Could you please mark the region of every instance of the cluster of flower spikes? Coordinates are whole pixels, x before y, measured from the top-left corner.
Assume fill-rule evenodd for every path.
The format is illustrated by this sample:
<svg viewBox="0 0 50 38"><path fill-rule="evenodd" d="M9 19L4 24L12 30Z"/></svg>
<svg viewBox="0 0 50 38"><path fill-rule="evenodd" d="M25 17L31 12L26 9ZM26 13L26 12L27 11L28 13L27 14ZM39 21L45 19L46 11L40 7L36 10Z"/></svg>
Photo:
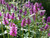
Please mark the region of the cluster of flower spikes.
<svg viewBox="0 0 50 38"><path fill-rule="evenodd" d="M10 35L15 36L17 35L17 28L14 22L13 24L12 21L10 24L9 19L13 20L13 19L17 20L14 13L11 13L11 16L8 12L3 14L2 14L0 10L0 17L4 16L3 17L3 21L1 22L5 25L9 25L10 27ZM10 13L11 7L14 8L15 11L17 11L16 5L15 8L13 4L12 3L10 7L8 3L7 3L3 0L1 0L0 3L1 4L6 6L6 7L9 11ZM5 9L1 10L4 12L5 12ZM12 24L12 25L11 26L11 24Z"/></svg>
<svg viewBox="0 0 50 38"><path fill-rule="evenodd" d="M29 9L31 16L34 12L36 14L39 10L43 10L44 9L42 5L42 3L40 3L40 4L36 2L33 6L33 3L27 2L29 3L25 3L23 7L24 8L29 8ZM44 28L44 31L45 30L49 29L48 32L49 30L48 36L50 36L50 31L50 27L48 23L50 23L50 15L47 19L47 23L46 23L45 28L44 26L41 28L40 28L42 32ZM41 18L45 13L45 9L44 11L41 11L40 14ZM33 18L35 22L36 19L36 16L34 14ZM42 21L43 23L44 24L45 24L44 20L46 20L44 17ZM38 26L38 23L37 24Z"/></svg>
<svg viewBox="0 0 50 38"><path fill-rule="evenodd" d="M15 11L17 11L17 7L12 4L11 5L10 7L9 4L3 0L1 0L0 3L1 4L4 6L5 4L5 6L8 10L10 12L12 7L13 8L14 8ZM5 12L5 9L1 10L4 12Z"/></svg>
<svg viewBox="0 0 50 38"><path fill-rule="evenodd" d="M13 21L14 17L14 13L13 12L11 17L9 13L5 14L4 14L4 17L2 22L4 25L8 25L9 24L10 28L10 35L15 36L17 35L17 28L15 24L11 22L10 25L9 22L7 19L12 19ZM2 16L1 12L0 11L0 16Z"/></svg>
<svg viewBox="0 0 50 38"><path fill-rule="evenodd" d="M40 27L41 31L45 30L46 32L48 29L48 35L50 38L50 15L47 19L46 23L43 24L46 24L44 28L44 25L41 29Z"/></svg>
<svg viewBox="0 0 50 38"><path fill-rule="evenodd" d="M47 24L46 22L47 25L45 27L46 30L49 29L48 31L48 35L50 38L50 15L47 19Z"/></svg>
<svg viewBox="0 0 50 38"><path fill-rule="evenodd" d="M36 16L35 15L35 14L39 14L38 12L39 10L43 10L44 9L42 5L42 3L40 3L40 4L36 2L33 6L33 2L32 4L29 0L27 4L26 2L23 7L23 8L27 9L25 8L29 8L30 15L34 14L33 17L35 21ZM40 14L41 17L45 14L45 10L43 11L41 11Z"/></svg>
<svg viewBox="0 0 50 38"><path fill-rule="evenodd" d="M26 24L30 25L31 21L29 17L27 20L24 18L21 23L22 28L23 27L27 25Z"/></svg>
<svg viewBox="0 0 50 38"><path fill-rule="evenodd" d="M34 13L36 14L39 10L43 10L43 7L41 3L40 4L39 3L36 3L33 5L33 3L30 3L30 1L28 3L24 4L24 6L23 6L24 8L29 8L29 11L31 16ZM8 12L7 14L4 14L3 24L7 25L6 24L9 24L9 23L7 19L5 19L5 18L8 18L8 19L14 19L15 17L13 12L11 16ZM16 36L17 33L16 32L17 31L17 28L15 28L16 26L14 23L12 24L12 28L10 29L10 35L12 35L12 36ZM14 8L15 11L17 11L17 9L16 6L14 7L14 5L12 3L10 7L8 3L4 2L1 1L1 4L5 4L8 9L10 12L11 8ZM29 24L31 23L31 20L29 18L27 20L24 18L22 21L21 24L22 27L26 26L26 23ZM44 15L45 11L42 11L40 13L41 18ZM20 14L22 13L22 9L19 10L19 13L20 13L18 16L21 19L21 15ZM45 30L48 29L49 26L47 23L46 26L44 28ZM25 17L27 13L26 9L23 14ZM33 16L33 18L35 22L35 19L36 19L36 15ZM50 20L49 19L50 19L50 17L48 17L47 22L49 22ZM0 12L0 16L2 16L2 13ZM15 32L14 31L12 31L13 28L15 28L14 30L15 30ZM50 36L50 33L48 33L48 36ZM4 12L4 9L3 9L3 12ZM48 20L49 20L49 21ZM16 29L16 30L15 29ZM14 35L15 34L15 35Z"/></svg>

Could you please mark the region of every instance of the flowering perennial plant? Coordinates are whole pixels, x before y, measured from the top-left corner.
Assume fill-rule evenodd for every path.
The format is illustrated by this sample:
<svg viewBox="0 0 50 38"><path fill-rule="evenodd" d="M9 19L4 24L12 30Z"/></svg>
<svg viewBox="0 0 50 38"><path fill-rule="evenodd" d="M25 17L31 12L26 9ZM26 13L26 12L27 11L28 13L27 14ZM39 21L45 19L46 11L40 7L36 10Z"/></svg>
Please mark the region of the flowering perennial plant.
<svg viewBox="0 0 50 38"><path fill-rule="evenodd" d="M3 38L6 37L6 34L7 34L7 38L12 38L13 37L13 38L16 37L16 38L44 38L44 37L50 37L50 16L47 18L47 21L45 20L46 18L45 18L45 12L46 12L46 10L44 10L44 7L42 6L42 3L37 3L36 1L35 4L31 3L30 1L26 2L26 3L22 4L21 5L15 2L15 3L13 2L13 3L8 3L3 0L0 0L0 22L1 24L0 25L2 26L2 32L1 32L1 35L3 35ZM6 29L4 30L4 28ZM6 31L6 33L4 33ZM22 5L22 6L21 6ZM46 22L45 21L46 21ZM4 26L4 27L3 26ZM4 36L5 35L5 36Z"/></svg>

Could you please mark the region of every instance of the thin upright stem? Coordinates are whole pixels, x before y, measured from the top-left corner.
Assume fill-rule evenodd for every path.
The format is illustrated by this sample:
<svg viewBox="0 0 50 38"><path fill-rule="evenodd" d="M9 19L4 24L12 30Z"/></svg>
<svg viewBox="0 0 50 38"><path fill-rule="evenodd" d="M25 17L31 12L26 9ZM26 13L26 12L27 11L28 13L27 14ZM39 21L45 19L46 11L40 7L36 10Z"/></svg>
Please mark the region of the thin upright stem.
<svg viewBox="0 0 50 38"><path fill-rule="evenodd" d="M1 25L2 32L3 34L3 38L5 38L3 31L3 25ZM1 24L2 24L2 23L1 22Z"/></svg>
<svg viewBox="0 0 50 38"><path fill-rule="evenodd" d="M28 26L29 38L30 38L30 29L29 24Z"/></svg>
<svg viewBox="0 0 50 38"><path fill-rule="evenodd" d="M9 38L9 35L7 31L7 34L8 38ZM6 29L7 29L7 28L6 27Z"/></svg>
<svg viewBox="0 0 50 38"><path fill-rule="evenodd" d="M24 38L24 29L22 33L22 38Z"/></svg>
<svg viewBox="0 0 50 38"><path fill-rule="evenodd" d="M8 38L9 38L9 34L7 33Z"/></svg>
<svg viewBox="0 0 50 38"><path fill-rule="evenodd" d="M36 32L36 25L35 23L34 31ZM34 38L36 38L36 34L34 34Z"/></svg>

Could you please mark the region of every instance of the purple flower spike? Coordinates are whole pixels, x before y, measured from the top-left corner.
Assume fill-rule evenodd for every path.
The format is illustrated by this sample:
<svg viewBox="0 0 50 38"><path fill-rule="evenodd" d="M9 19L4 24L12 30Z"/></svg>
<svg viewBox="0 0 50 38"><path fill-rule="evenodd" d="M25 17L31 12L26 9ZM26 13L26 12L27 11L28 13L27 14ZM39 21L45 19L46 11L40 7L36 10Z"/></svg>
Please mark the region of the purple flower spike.
<svg viewBox="0 0 50 38"><path fill-rule="evenodd" d="M12 21L9 25L11 28L13 23L12 24Z"/></svg>
<svg viewBox="0 0 50 38"><path fill-rule="evenodd" d="M50 38L50 29L48 35Z"/></svg>
<svg viewBox="0 0 50 38"><path fill-rule="evenodd" d="M16 12L17 10L16 5L14 8Z"/></svg>
<svg viewBox="0 0 50 38"><path fill-rule="evenodd" d="M47 22L50 22L50 15L47 19Z"/></svg>
<svg viewBox="0 0 50 38"><path fill-rule="evenodd" d="M42 3L40 3L39 5L41 8L42 4Z"/></svg>
<svg viewBox="0 0 50 38"><path fill-rule="evenodd" d="M4 4L4 0L1 0L1 4Z"/></svg>
<svg viewBox="0 0 50 38"><path fill-rule="evenodd" d="M12 12L11 19L14 19L15 18L15 14L13 13Z"/></svg>
<svg viewBox="0 0 50 38"><path fill-rule="evenodd" d="M6 2L4 0L4 5L6 5Z"/></svg>
<svg viewBox="0 0 50 38"><path fill-rule="evenodd" d="M28 26L31 22L32 21L28 18L26 22L27 22Z"/></svg>
<svg viewBox="0 0 50 38"><path fill-rule="evenodd" d="M41 8L42 9L44 9L43 5Z"/></svg>
<svg viewBox="0 0 50 38"><path fill-rule="evenodd" d="M22 28L23 27L26 26L26 19L24 18L21 23Z"/></svg>
<svg viewBox="0 0 50 38"><path fill-rule="evenodd" d="M22 9L20 9L19 11L20 15L22 13Z"/></svg>
<svg viewBox="0 0 50 38"><path fill-rule="evenodd" d="M45 12L45 10L43 11L41 11L40 16L43 16Z"/></svg>
<svg viewBox="0 0 50 38"><path fill-rule="evenodd" d="M47 30L49 26L47 23L46 26L45 25L44 29Z"/></svg>
<svg viewBox="0 0 50 38"><path fill-rule="evenodd" d="M10 18L10 14L8 13L7 12L6 16L9 20Z"/></svg>
<svg viewBox="0 0 50 38"><path fill-rule="evenodd" d="M12 3L11 5L12 9L14 6Z"/></svg>
<svg viewBox="0 0 50 38"><path fill-rule="evenodd" d="M15 19L16 20L17 20L16 16Z"/></svg>
<svg viewBox="0 0 50 38"><path fill-rule="evenodd" d="M49 38L50 37L50 33L48 33Z"/></svg>
<svg viewBox="0 0 50 38"><path fill-rule="evenodd" d="M2 16L2 13L0 11L0 16Z"/></svg>
<svg viewBox="0 0 50 38"><path fill-rule="evenodd" d="M38 7L39 7L39 5L36 1L35 6Z"/></svg>
<svg viewBox="0 0 50 38"><path fill-rule="evenodd" d="M24 17L27 13L27 12L26 10L24 13Z"/></svg>
<svg viewBox="0 0 50 38"><path fill-rule="evenodd" d="M8 20L4 18L3 21L4 26L5 25L9 24L9 21Z"/></svg>
<svg viewBox="0 0 50 38"><path fill-rule="evenodd" d="M4 12L5 12L5 9L1 10Z"/></svg>
<svg viewBox="0 0 50 38"><path fill-rule="evenodd" d="M42 32L43 30L43 28L39 28L41 29Z"/></svg>
<svg viewBox="0 0 50 38"><path fill-rule="evenodd" d="M36 13L36 6L34 4L33 9L34 13Z"/></svg>
<svg viewBox="0 0 50 38"><path fill-rule="evenodd" d="M10 5L8 8L9 11L9 13L11 9Z"/></svg>
<svg viewBox="0 0 50 38"><path fill-rule="evenodd" d="M33 10L32 9L29 10L31 15L32 13L33 15Z"/></svg>
<svg viewBox="0 0 50 38"><path fill-rule="evenodd" d="M28 1L28 5L27 5L30 9L30 3L31 5L30 1Z"/></svg>
<svg viewBox="0 0 50 38"><path fill-rule="evenodd" d="M6 17L6 13L4 13L4 19Z"/></svg>
<svg viewBox="0 0 50 38"><path fill-rule="evenodd" d="M7 2L6 7L9 8L9 4Z"/></svg>
<svg viewBox="0 0 50 38"><path fill-rule="evenodd" d="M21 15L18 14L19 20L21 20Z"/></svg>
<svg viewBox="0 0 50 38"><path fill-rule="evenodd" d="M10 31L10 35L12 36L16 36L17 34L17 28L15 24L13 22L12 27L9 28L11 28Z"/></svg>

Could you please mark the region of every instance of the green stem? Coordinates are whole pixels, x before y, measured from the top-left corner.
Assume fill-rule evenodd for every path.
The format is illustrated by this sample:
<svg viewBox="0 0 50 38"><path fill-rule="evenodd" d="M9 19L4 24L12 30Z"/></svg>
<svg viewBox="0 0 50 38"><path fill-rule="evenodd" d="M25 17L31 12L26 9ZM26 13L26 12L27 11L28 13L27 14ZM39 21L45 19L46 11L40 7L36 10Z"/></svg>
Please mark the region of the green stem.
<svg viewBox="0 0 50 38"><path fill-rule="evenodd" d="M40 30L40 38L41 38L41 34L42 32Z"/></svg>
<svg viewBox="0 0 50 38"><path fill-rule="evenodd" d="M11 36L10 34L10 38L14 38Z"/></svg>
<svg viewBox="0 0 50 38"><path fill-rule="evenodd" d="M36 38L36 34L34 34L34 38ZM34 27L34 30L36 33L35 29Z"/></svg>
<svg viewBox="0 0 50 38"><path fill-rule="evenodd" d="M8 38L9 38L9 35L7 31L7 34ZM6 29L7 29L7 28L6 27Z"/></svg>
<svg viewBox="0 0 50 38"><path fill-rule="evenodd" d="M24 38L24 33L23 35L24 31L24 29L22 33L22 38Z"/></svg>
<svg viewBox="0 0 50 38"><path fill-rule="evenodd" d="M2 32L3 34L3 38L5 38L3 31L3 25L1 25Z"/></svg>
<svg viewBox="0 0 50 38"><path fill-rule="evenodd" d="M35 23L34 31L36 32L36 28L37 28ZM34 34L34 38L36 38L36 34Z"/></svg>
<svg viewBox="0 0 50 38"><path fill-rule="evenodd" d="M28 26L29 38L30 38L30 29L29 24Z"/></svg>
<svg viewBox="0 0 50 38"><path fill-rule="evenodd" d="M5 38L3 31L5 31L3 29L3 25L2 25L1 26L2 31L3 35L3 38ZM2 21L1 23L2 24Z"/></svg>
<svg viewBox="0 0 50 38"><path fill-rule="evenodd" d="M9 38L9 34L8 33L8 38Z"/></svg>
<svg viewBox="0 0 50 38"><path fill-rule="evenodd" d="M36 34L34 34L34 38L36 38Z"/></svg>

